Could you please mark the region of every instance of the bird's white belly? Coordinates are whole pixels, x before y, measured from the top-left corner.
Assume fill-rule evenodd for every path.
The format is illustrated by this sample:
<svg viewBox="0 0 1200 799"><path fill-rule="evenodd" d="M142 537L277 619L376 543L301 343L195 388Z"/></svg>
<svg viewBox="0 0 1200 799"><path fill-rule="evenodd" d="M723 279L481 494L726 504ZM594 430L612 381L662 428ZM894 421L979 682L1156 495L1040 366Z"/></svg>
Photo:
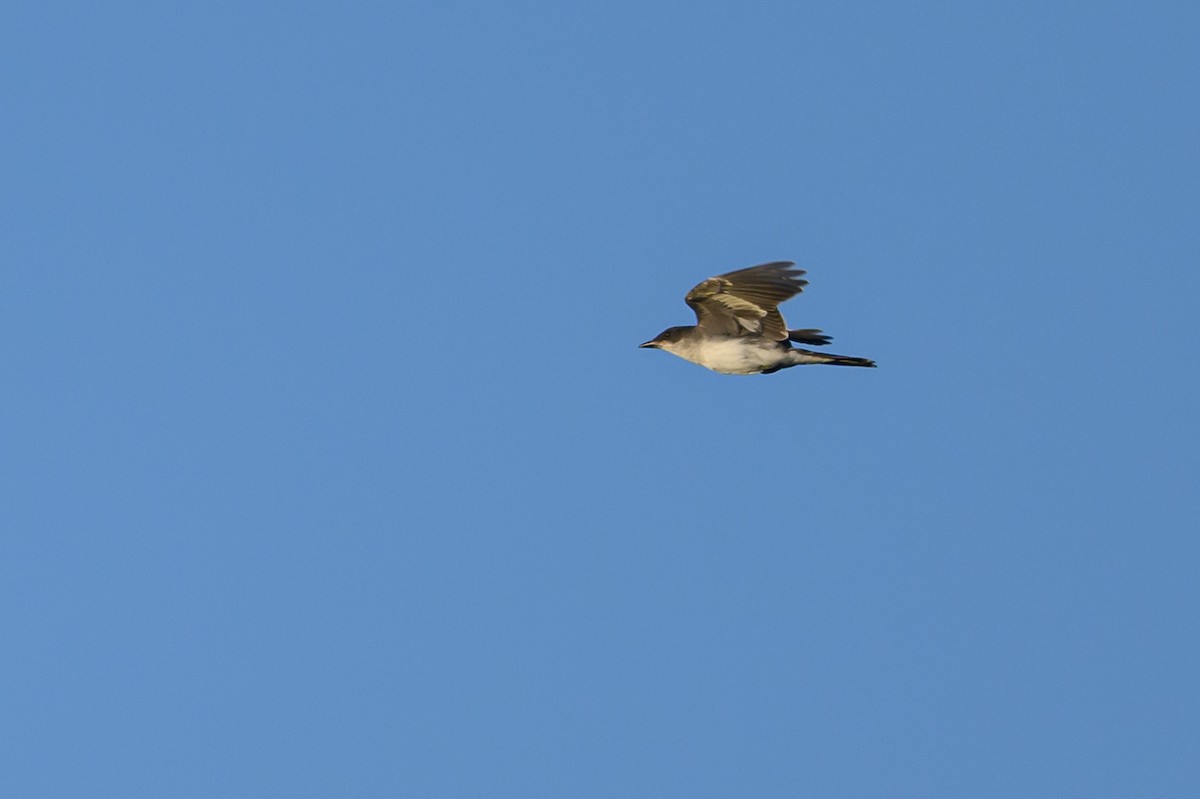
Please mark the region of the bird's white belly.
<svg viewBox="0 0 1200 799"><path fill-rule="evenodd" d="M757 374L775 363L780 356L769 347L746 346L745 338L710 339L698 347L696 353L697 357L691 360L714 371L725 374Z"/></svg>

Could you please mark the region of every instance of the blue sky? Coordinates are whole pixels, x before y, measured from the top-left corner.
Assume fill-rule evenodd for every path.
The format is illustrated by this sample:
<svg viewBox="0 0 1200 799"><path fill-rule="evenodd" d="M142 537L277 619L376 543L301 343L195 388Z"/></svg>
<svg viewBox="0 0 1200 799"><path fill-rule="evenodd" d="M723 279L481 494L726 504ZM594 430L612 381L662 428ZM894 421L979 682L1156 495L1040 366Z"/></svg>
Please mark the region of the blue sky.
<svg viewBox="0 0 1200 799"><path fill-rule="evenodd" d="M0 36L3 393L0 606L4 796L596 796L1186 796L1200 791L1196 329L1199 188L1198 12L1184 3L484 3L218 4L9 4ZM792 326L825 328L838 352L877 359L879 370L801 367L765 377L723 377L635 344L691 317L682 294L705 276L779 258L808 268L811 287L783 309Z"/></svg>

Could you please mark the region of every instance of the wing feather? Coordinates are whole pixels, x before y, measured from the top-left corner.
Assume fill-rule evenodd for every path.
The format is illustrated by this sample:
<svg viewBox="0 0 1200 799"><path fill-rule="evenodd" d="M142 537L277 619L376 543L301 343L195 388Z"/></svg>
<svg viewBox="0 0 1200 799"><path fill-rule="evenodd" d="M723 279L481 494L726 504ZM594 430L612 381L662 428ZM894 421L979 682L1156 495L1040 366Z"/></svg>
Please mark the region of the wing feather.
<svg viewBox="0 0 1200 799"><path fill-rule="evenodd" d="M808 282L802 278L805 272L796 268L793 262L772 262L728 273L702 281L687 294L686 301L696 313L699 326L713 333L733 336L760 335L773 340L786 341L789 333L777 305L803 291Z"/></svg>

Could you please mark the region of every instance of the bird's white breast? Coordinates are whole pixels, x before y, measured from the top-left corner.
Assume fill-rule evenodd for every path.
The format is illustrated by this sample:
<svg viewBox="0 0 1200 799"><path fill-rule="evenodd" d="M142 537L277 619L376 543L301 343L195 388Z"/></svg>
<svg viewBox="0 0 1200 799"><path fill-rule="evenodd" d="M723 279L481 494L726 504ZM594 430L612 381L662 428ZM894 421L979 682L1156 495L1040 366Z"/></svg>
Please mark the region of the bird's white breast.
<svg viewBox="0 0 1200 799"><path fill-rule="evenodd" d="M675 352L681 357L717 372L727 374L756 374L774 364L778 358L778 353L771 347L748 346L745 338L722 337L708 339L697 342L686 350Z"/></svg>

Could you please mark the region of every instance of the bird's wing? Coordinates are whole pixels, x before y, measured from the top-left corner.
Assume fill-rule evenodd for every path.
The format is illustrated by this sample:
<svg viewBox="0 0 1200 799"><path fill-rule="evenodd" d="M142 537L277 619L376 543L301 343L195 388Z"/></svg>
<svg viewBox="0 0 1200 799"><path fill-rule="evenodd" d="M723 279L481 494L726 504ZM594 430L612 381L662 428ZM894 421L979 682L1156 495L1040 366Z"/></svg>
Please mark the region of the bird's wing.
<svg viewBox="0 0 1200 799"><path fill-rule="evenodd" d="M686 301L696 313L699 327L711 333L734 336L755 335L778 341L788 340L788 332L777 305L803 291L808 282L802 278L805 272L796 268L793 262L774 262L732 272L705 280L693 288L686 296Z"/></svg>

